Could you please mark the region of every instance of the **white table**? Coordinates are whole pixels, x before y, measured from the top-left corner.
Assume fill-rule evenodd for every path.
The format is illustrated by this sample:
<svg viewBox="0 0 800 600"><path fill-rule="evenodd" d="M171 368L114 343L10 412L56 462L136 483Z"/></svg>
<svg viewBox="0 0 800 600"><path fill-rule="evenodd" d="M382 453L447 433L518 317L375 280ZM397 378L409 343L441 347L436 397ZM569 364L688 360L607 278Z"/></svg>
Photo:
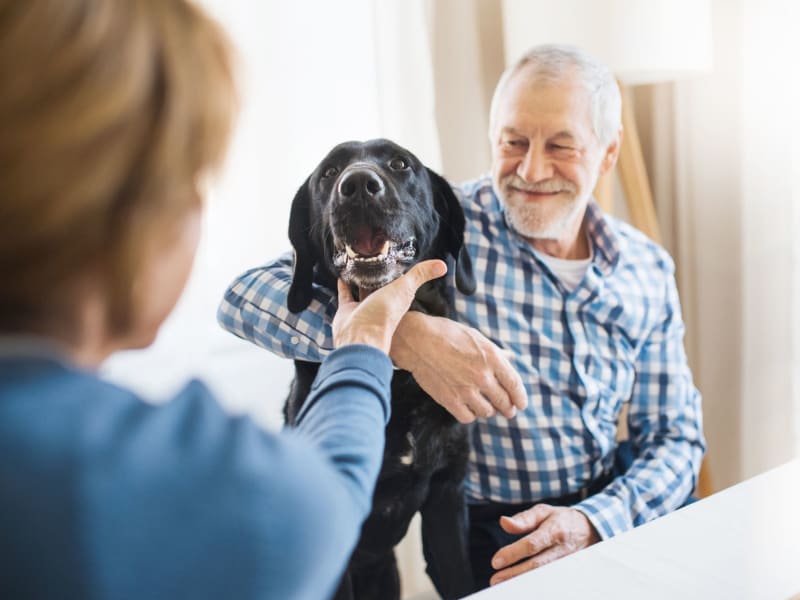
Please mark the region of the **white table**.
<svg viewBox="0 0 800 600"><path fill-rule="evenodd" d="M800 597L800 458L788 463L626 533L471 596L471 600L560 599L657 599L672 600L722 598L772 599L787 600Z"/></svg>

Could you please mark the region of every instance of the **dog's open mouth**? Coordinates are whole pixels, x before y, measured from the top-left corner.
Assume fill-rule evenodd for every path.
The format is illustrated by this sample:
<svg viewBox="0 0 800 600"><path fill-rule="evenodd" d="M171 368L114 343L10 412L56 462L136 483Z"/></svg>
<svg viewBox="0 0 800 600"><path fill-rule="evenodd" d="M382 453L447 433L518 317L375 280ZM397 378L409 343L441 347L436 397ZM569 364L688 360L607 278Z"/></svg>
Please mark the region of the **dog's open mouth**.
<svg viewBox="0 0 800 600"><path fill-rule="evenodd" d="M342 269L350 262L359 265L366 265L373 264L377 265L396 262L408 262L414 260L417 252L416 239L412 237L403 241L397 241L389 239L382 235L365 244L357 241L351 243L337 244L334 257L334 264L338 269Z"/></svg>
<svg viewBox="0 0 800 600"><path fill-rule="evenodd" d="M384 231L364 226L356 229L347 240L336 239L333 260L334 265L345 280L351 279L363 287L379 287L402 273L402 266L415 261L417 253L416 238L412 237L400 240L391 239ZM395 267L401 267L399 273Z"/></svg>

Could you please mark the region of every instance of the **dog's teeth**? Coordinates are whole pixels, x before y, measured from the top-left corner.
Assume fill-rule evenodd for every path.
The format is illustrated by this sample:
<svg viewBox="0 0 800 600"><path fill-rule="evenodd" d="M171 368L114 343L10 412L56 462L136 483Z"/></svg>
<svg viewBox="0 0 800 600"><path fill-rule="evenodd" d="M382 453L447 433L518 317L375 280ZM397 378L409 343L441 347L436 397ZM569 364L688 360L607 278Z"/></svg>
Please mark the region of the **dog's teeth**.
<svg viewBox="0 0 800 600"><path fill-rule="evenodd" d="M380 252L381 255L385 255L389 252L391 245L391 243L388 239L384 244Z"/></svg>
<svg viewBox="0 0 800 600"><path fill-rule="evenodd" d="M347 255L351 258L355 258L358 256L357 255L351 247L350 245L346 245L345 247Z"/></svg>

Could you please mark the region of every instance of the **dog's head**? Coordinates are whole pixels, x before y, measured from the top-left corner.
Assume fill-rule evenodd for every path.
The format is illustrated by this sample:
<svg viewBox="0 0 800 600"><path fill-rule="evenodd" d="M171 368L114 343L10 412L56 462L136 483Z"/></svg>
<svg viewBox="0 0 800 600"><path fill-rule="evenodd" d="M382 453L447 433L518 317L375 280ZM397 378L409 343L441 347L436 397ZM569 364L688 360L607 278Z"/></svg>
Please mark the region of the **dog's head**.
<svg viewBox="0 0 800 600"><path fill-rule="evenodd" d="M377 289L398 277L418 261L431 258L446 259L448 254L456 259L456 285L461 292L471 294L475 286L470 259L463 244L465 219L462 209L449 184L440 176L423 165L412 153L388 140L378 139L365 142L347 142L334 147L299 189L292 204L288 235L295 251L293 280L288 294L288 308L296 313L307 307L311 300L313 280L335 289L336 277L363 290Z"/></svg>

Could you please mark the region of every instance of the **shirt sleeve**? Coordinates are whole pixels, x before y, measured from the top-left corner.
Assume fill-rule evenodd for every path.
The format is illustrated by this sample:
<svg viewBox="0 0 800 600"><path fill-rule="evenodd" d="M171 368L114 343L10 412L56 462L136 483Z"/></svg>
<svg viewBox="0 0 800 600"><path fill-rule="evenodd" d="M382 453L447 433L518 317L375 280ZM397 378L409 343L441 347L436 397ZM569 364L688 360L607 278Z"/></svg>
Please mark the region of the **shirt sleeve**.
<svg viewBox="0 0 800 600"><path fill-rule="evenodd" d="M603 491L575 505L590 519L602 539L608 538L679 508L695 487L705 447L702 429L701 397L694 385L683 347L684 328L674 278L670 272L666 284L663 317L647 338L639 351L628 419L629 432L635 458L627 473L614 479Z"/></svg>
<svg viewBox="0 0 800 600"><path fill-rule="evenodd" d="M292 276L292 254L288 253L264 266L249 270L237 278L226 291L217 312L217 320L223 328L243 339L250 341L284 358L321 362L333 349L331 323L337 307L337 298L326 288L315 285L313 289L313 298L308 308L297 314L290 312L287 306L287 298Z"/></svg>

